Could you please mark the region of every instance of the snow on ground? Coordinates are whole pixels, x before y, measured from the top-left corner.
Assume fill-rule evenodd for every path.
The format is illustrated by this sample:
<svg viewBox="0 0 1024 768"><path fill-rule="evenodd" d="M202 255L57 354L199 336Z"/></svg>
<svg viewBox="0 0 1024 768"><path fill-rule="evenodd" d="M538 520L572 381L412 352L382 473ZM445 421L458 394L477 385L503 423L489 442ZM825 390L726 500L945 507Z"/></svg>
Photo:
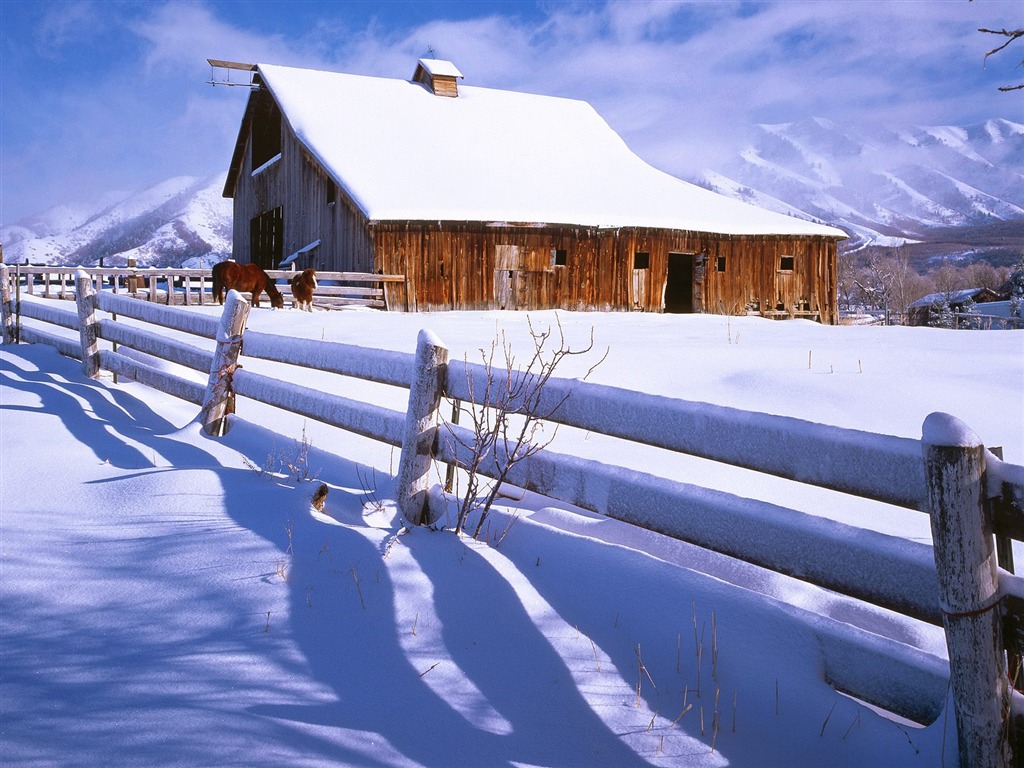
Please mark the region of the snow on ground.
<svg viewBox="0 0 1024 768"><path fill-rule="evenodd" d="M391 498L396 450L241 399L232 430L219 441L203 437L193 420L198 408L129 382L85 381L79 365L46 346L0 347L0 678L0 763L7 765L709 766L956 765L955 727L945 712L926 727L887 720L822 682L822 651L803 609L853 623L942 657L942 633L929 626L539 497L504 500L490 527L497 546L421 529L402 535ZM1024 463L1024 333L823 326L807 322L695 316L557 313L569 343L609 350L591 381L914 438L931 411L950 411L1014 463ZM924 541L930 540L925 516L567 429L559 431L554 447ZM250 329L412 352L419 328L431 328L458 357L476 358L501 329L520 358L531 345L525 314L509 313L284 312L260 309L250 314ZM299 382L404 410L405 391L304 371ZM331 488L323 515L308 503L316 484L279 471L290 461ZM568 361L562 375L580 376L598 352ZM529 313L535 329L553 325L555 313ZM245 359L249 370L282 373L281 366ZM298 455L303 434L311 444L307 460Z"/></svg>

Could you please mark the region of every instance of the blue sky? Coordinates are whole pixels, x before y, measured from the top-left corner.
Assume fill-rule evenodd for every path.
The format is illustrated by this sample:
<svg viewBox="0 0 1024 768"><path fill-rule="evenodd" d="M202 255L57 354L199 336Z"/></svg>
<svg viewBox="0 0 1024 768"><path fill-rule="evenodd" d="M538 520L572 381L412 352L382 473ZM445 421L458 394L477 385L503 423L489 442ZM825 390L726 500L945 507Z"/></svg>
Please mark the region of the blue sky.
<svg viewBox="0 0 1024 768"><path fill-rule="evenodd" d="M361 2L238 0L175 2L0 0L0 224L9 224L54 205L90 199L114 190L132 191L177 175L209 176L227 168L244 105L245 89L211 87L208 58L302 66L389 77L410 78L417 58L431 51L458 64L467 84L578 98L590 101L636 152L657 167L686 178L739 152L751 125L824 117L839 123L964 124L999 117L1024 122L1024 92L999 93L996 86L1024 81L1021 44L983 62L984 53L999 42L976 29L1024 26L1021 0L784 0L780 2L569 1Z"/></svg>

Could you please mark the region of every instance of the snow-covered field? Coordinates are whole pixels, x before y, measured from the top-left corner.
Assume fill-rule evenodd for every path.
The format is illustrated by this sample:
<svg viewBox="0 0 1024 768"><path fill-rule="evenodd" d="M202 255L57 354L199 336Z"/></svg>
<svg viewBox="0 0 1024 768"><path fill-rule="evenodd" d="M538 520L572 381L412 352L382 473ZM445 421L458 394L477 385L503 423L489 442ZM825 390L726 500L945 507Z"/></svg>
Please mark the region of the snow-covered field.
<svg viewBox="0 0 1024 768"><path fill-rule="evenodd" d="M129 382L86 381L79 365L44 346L0 347L0 609L0 763L5 765L710 766L955 766L958 746L951 712L924 727L882 717L822 682L822 648L805 616L817 614L855 624L941 658L945 651L941 630L539 497L505 498L491 525L492 545L420 528L402 536L392 499L396 450L242 399L231 431L222 440L204 438L194 421L198 408ZM558 375L579 376L608 349L590 381L916 439L932 411L954 413L1013 463L1024 463L1024 333L823 326L807 322L697 316L557 313L569 345L596 344L594 354L569 359ZM552 448L707 486L920 541L930 539L925 515L800 486L625 442L563 428ZM250 314L250 329L412 352L419 329L431 328L459 358L475 360L501 330L520 357L531 347L526 313L390 314L358 311L305 313L260 309ZM298 382L404 410L405 391L304 371ZM331 488L323 514L313 513L308 499L320 481ZM535 329L553 326L555 313L529 313ZM282 468L289 462L318 479L298 482ZM281 367L245 359L245 368L284 375ZM296 455L304 435L311 445L308 457Z"/></svg>

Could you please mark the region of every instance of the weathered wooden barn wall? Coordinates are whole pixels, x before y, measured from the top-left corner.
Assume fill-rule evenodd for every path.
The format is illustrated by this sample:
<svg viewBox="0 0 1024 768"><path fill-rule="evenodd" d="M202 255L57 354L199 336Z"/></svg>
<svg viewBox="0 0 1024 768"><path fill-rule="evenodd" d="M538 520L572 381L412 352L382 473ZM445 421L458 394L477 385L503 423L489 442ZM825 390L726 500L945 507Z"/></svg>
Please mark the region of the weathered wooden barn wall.
<svg viewBox="0 0 1024 768"><path fill-rule="evenodd" d="M835 240L828 238L743 237L642 229L605 230L568 227L510 227L465 223L379 222L373 225L377 271L406 275L409 310L562 308L572 310L625 310L662 311L665 307L670 261L686 265L691 298L686 311L736 315L748 309L803 308L819 311L823 322L835 323Z"/></svg>
<svg viewBox="0 0 1024 768"><path fill-rule="evenodd" d="M299 268L310 267L330 271L370 272L373 265L373 241L365 217L301 144L285 119L282 123L279 159L264 166L253 176L252 133L247 136L234 185L233 257L239 262L253 261L250 221L280 207L283 220L282 240L279 255L281 259L320 240L320 246L303 255ZM270 96L261 90L252 97L257 101Z"/></svg>

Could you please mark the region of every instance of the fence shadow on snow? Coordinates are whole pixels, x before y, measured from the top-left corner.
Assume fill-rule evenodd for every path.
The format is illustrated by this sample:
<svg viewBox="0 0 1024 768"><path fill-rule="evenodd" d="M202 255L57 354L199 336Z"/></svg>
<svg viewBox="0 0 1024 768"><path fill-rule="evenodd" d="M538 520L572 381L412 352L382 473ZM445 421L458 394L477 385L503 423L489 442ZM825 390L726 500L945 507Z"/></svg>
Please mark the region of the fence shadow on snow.
<svg viewBox="0 0 1024 768"><path fill-rule="evenodd" d="M890 537L766 503L546 450L517 464L507 479L514 485L770 569L945 628L950 662L840 622L808 616L821 643L824 677L834 688L920 723L932 722L941 713L948 685L952 687L962 766L1009 765L1020 753L1024 698L1013 690L1024 648L1024 585L1014 577L1009 539L1024 540L1024 467L1003 462L965 425L947 414L933 414L923 423L921 440L885 436L552 377L535 409L554 422L684 453L930 514L934 546ZM396 487L397 506L412 525L433 520L429 492L436 461L465 467L470 439L443 440L438 436L439 410L445 398L480 403L479 393L502 390L503 372L464 362L450 363L442 341L422 331L415 353L400 353L244 331L249 305L232 291L220 318L97 291L89 274L76 275L77 313L34 299L14 309L6 267L0 267L5 344L19 340L53 345L64 354L81 360L87 377L106 369L201 406L201 421L208 435L222 435L237 397L250 398L401 448ZM405 413L243 370L237 363L244 336L244 356L410 389L409 406ZM100 339L208 374L205 387L99 345ZM167 337L164 328L216 341L213 353ZM49 323L79 332L77 340L38 327ZM156 327L147 331L114 321L115 314ZM14 315L36 321L15 329ZM498 470L494 462L481 470L492 477Z"/></svg>

